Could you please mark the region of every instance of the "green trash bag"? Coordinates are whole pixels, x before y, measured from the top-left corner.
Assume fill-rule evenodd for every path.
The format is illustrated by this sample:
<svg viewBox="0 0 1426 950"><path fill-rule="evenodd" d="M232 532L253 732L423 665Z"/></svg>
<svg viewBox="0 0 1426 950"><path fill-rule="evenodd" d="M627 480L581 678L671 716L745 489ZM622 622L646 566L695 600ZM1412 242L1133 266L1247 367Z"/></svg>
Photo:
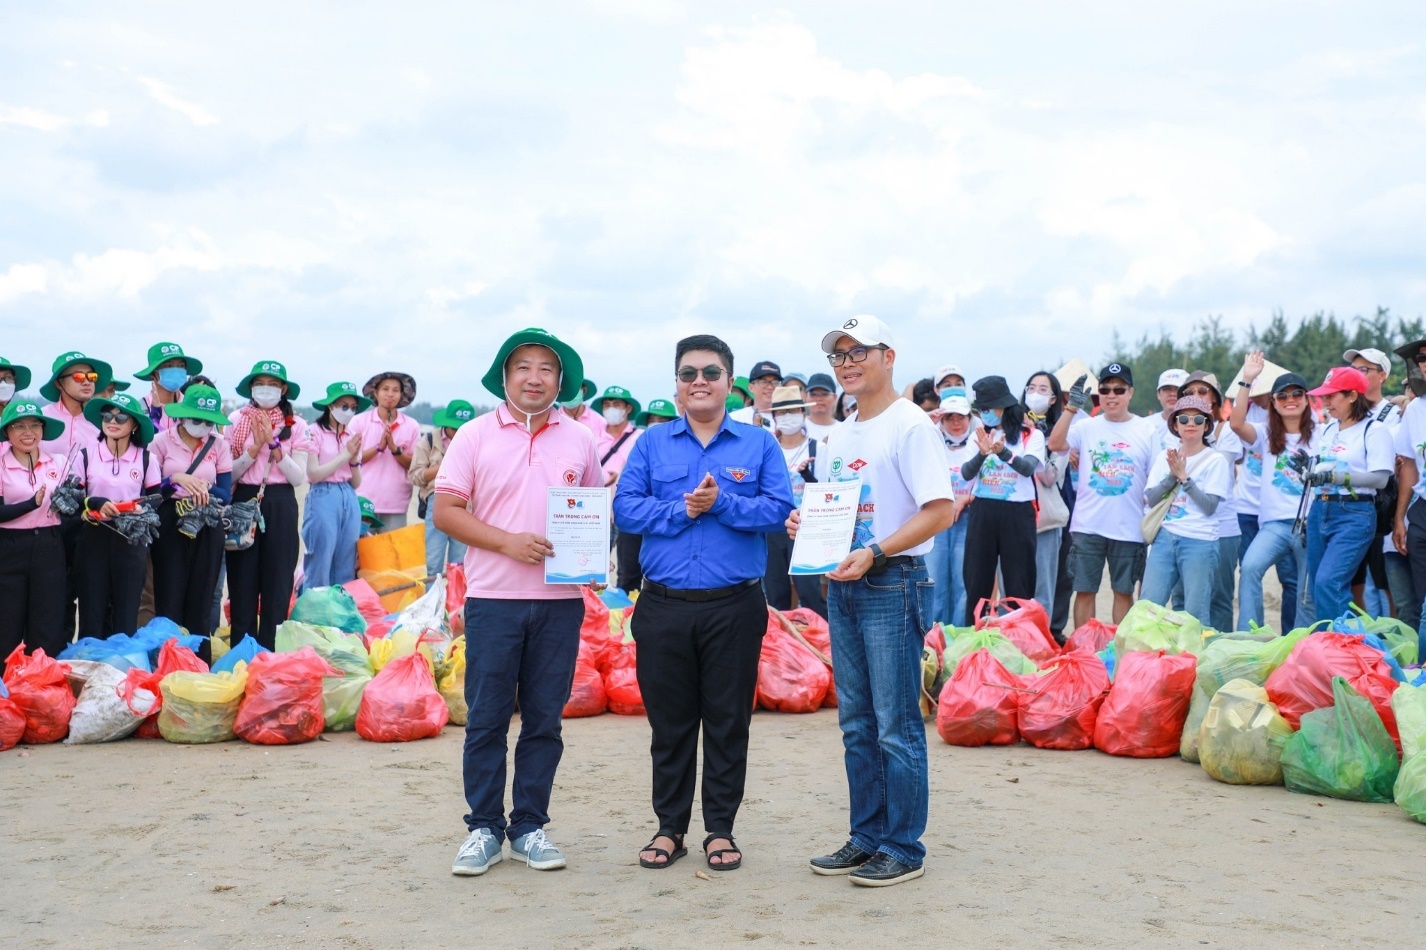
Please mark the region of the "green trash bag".
<svg viewBox="0 0 1426 950"><path fill-rule="evenodd" d="M1192 653L1196 656L1203 651L1204 629L1199 621L1186 613L1174 611L1146 600L1139 600L1130 609L1118 625L1113 643L1117 662L1125 652L1137 651L1148 652L1163 651L1170 654Z"/></svg>
<svg viewBox="0 0 1426 950"><path fill-rule="evenodd" d="M341 586L310 588L299 595L289 615L290 620L311 624L334 627L345 633L362 634L367 630L367 623L361 614L351 593Z"/></svg>
<svg viewBox="0 0 1426 950"><path fill-rule="evenodd" d="M359 635L344 634L339 628L289 620L278 627L275 638L276 652L294 652L309 645L334 667L343 671L344 675L323 677L322 696L326 731L353 731L363 692L373 675L367 651Z"/></svg>
<svg viewBox="0 0 1426 950"><path fill-rule="evenodd" d="M1426 823L1426 754L1418 753L1407 758L1399 772L1394 785L1394 799L1397 805L1416 821Z"/></svg>
<svg viewBox="0 0 1426 950"><path fill-rule="evenodd" d="M1038 673L1040 669L1016 645L993 627L980 630L970 630L948 641L944 652L941 676L943 681L949 681L958 662L978 649L985 648L1010 672L1016 675L1026 675Z"/></svg>
<svg viewBox="0 0 1426 950"><path fill-rule="evenodd" d="M1418 687L1402 684L1391 694L1390 705L1395 716L1401 743L1403 760L1411 759L1419 753L1426 752L1426 686Z"/></svg>
<svg viewBox="0 0 1426 950"><path fill-rule="evenodd" d="M1386 643L1391 654L1402 667L1415 666L1420 662L1417 631L1413 630L1398 619L1390 617L1380 617L1373 619L1364 619L1363 624L1365 631L1379 635Z"/></svg>
<svg viewBox="0 0 1426 950"><path fill-rule="evenodd" d="M1252 785L1277 785L1283 783L1281 760L1283 743L1292 735L1291 727L1271 702L1263 687L1246 679L1236 679L1220 687L1212 698L1202 724L1198 750L1202 767L1214 779L1229 784Z"/></svg>
<svg viewBox="0 0 1426 950"><path fill-rule="evenodd" d="M1399 761L1395 744L1371 702L1352 689L1343 677L1333 677L1333 706L1313 710L1301 716L1300 729L1284 742L1281 763L1285 785L1291 791L1367 802L1388 803L1393 801L1393 786L1399 770Z"/></svg>
<svg viewBox="0 0 1426 950"><path fill-rule="evenodd" d="M1296 644L1309 635L1307 629L1301 629L1284 636L1265 641L1235 639L1233 635L1218 636L1207 643L1198 659L1197 674L1191 699L1189 715L1181 741L1180 754L1186 761L1199 762L1198 746L1200 730L1212 699L1222 685L1241 678L1259 686L1288 658Z"/></svg>

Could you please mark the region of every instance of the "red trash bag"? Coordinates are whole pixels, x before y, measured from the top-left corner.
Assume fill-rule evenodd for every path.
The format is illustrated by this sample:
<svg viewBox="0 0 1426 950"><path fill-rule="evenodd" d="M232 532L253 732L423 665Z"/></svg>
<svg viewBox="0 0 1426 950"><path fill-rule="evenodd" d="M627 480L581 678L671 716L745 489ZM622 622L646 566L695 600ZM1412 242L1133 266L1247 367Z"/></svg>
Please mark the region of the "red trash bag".
<svg viewBox="0 0 1426 950"><path fill-rule="evenodd" d="M1019 742L1018 712L1024 685L1021 677L1011 673L986 648L980 648L960 660L953 675L940 694L937 711L937 729L944 741L957 746L1009 745Z"/></svg>
<svg viewBox="0 0 1426 950"><path fill-rule="evenodd" d="M998 601L982 599L975 610L975 629L996 628L1031 660L1038 664L1058 656L1061 650L1049 631L1049 619L1044 607L1036 601L1017 598L1005 598ZM1013 608L1005 615L996 615L1001 605L1008 605Z"/></svg>
<svg viewBox="0 0 1426 950"><path fill-rule="evenodd" d="M1096 717L1110 683L1104 663L1095 655L1079 651L1062 654L1044 675L1026 677L1023 683L1028 692L1020 694L1019 727L1022 738L1039 748L1068 750L1091 749Z"/></svg>
<svg viewBox="0 0 1426 950"><path fill-rule="evenodd" d="M60 741L68 734L70 718L77 701L66 679L67 665L48 657L42 648L35 649L32 655L25 656L23 642L7 658L3 681L9 691L11 700L24 716L25 726L21 740L28 744L42 744Z"/></svg>
<svg viewBox="0 0 1426 950"><path fill-rule="evenodd" d="M608 698L608 710L616 715L646 716L637 676L636 643L631 641L616 647L606 655L606 663L602 671L605 690Z"/></svg>
<svg viewBox="0 0 1426 950"><path fill-rule="evenodd" d="M581 642L578 653L570 696L563 710L563 718L576 718L600 715L606 711L608 704L608 699L602 675L592 660L592 648L585 643Z"/></svg>
<svg viewBox="0 0 1426 950"><path fill-rule="evenodd" d="M1103 623L1096 618L1091 619L1071 633L1063 648L1065 652L1073 650L1083 650L1097 654L1106 648L1116 635L1116 626Z"/></svg>
<svg viewBox="0 0 1426 950"><path fill-rule="evenodd" d="M9 696L0 696L0 752L12 748L20 742L26 729L26 722L24 713Z"/></svg>
<svg viewBox="0 0 1426 950"><path fill-rule="evenodd" d="M784 617L793 623L806 641L824 658L830 670L834 670L829 624L828 620L809 608L800 607L783 613ZM822 703L823 708L834 708L838 705L834 673Z"/></svg>
<svg viewBox="0 0 1426 950"><path fill-rule="evenodd" d="M590 660L601 673L606 673L608 665L612 657L620 648L620 642L611 636L610 625L610 611L599 596L587 586L582 588L585 612L580 631L581 644L587 645L591 651ZM640 710L638 714L642 714L642 707L640 703Z"/></svg>
<svg viewBox="0 0 1426 950"><path fill-rule="evenodd" d="M1340 675L1358 693L1369 700L1380 716L1387 730L1400 749L1398 726L1389 699L1400 684L1394 680L1381 652L1365 644L1363 636L1321 631L1305 637L1294 647L1287 660L1266 679L1265 688L1269 697L1294 730L1299 729L1302 715L1309 711L1334 705L1332 678Z"/></svg>
<svg viewBox="0 0 1426 950"><path fill-rule="evenodd" d="M355 579L342 585L352 596L355 601L358 613L370 624L383 618L389 613L382 604L380 597L370 583L363 579Z"/></svg>
<svg viewBox="0 0 1426 950"><path fill-rule="evenodd" d="M238 710L234 730L237 736L250 743L274 745L302 743L316 738L325 728L322 692L324 676L344 676L344 672L334 667L309 645L289 653L260 653L248 665L245 693Z"/></svg>
<svg viewBox="0 0 1426 950"><path fill-rule="evenodd" d="M392 659L367 685L363 693L355 725L356 733L364 739L376 742L403 742L433 737L439 734L449 720L449 708L437 689L432 669L423 655L417 652Z"/></svg>
<svg viewBox="0 0 1426 950"><path fill-rule="evenodd" d="M134 734L140 738L162 738L157 725L158 713L162 705L161 680L170 673L179 671L203 673L209 672L209 666L190 649L174 638L164 642L160 649L157 663L153 673L145 673L134 668L119 689L119 694L134 712L142 715L142 708L135 705L133 698L136 688L147 689L157 701L152 704L153 713L144 720Z"/></svg>
<svg viewBox="0 0 1426 950"><path fill-rule="evenodd" d="M814 712L821 707L831 680L830 670L810 649L785 630L775 612L769 607L767 628L762 641L756 688L756 703L768 710L792 713Z"/></svg>
<svg viewBox="0 0 1426 950"><path fill-rule="evenodd" d="M463 564L459 563L446 564L445 575L447 580L445 610L454 636L460 636L464 631L464 613L467 585Z"/></svg>
<svg viewBox="0 0 1426 950"><path fill-rule="evenodd" d="M1168 655L1162 651L1150 652L1131 651L1124 653L1117 663L1114 681L1097 717L1094 732L1094 746L1107 754L1144 758L1167 757L1178 754L1196 675L1196 659L1192 654Z"/></svg>

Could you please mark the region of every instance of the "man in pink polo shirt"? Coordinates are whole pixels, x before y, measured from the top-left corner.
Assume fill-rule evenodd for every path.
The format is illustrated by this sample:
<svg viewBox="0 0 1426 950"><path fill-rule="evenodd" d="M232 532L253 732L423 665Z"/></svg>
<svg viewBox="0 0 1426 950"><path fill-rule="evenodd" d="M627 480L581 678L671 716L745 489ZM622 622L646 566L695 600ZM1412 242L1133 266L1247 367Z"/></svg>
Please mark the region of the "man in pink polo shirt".
<svg viewBox="0 0 1426 950"><path fill-rule="evenodd" d="M469 834L451 867L457 875L480 875L502 859L504 838L510 838L512 857L539 871L565 867L564 855L545 835L552 784L562 753L562 715L572 684L583 614L582 590L576 585L545 585L543 561L554 552L544 533L549 486L604 486L594 435L557 407L579 396L583 364L572 348L545 330L527 328L506 340L481 383L504 403L460 428L450 444L435 482L436 528L465 545L467 666L465 694L469 707L463 765ZM507 737L517 690L522 719L509 819L505 815Z"/></svg>

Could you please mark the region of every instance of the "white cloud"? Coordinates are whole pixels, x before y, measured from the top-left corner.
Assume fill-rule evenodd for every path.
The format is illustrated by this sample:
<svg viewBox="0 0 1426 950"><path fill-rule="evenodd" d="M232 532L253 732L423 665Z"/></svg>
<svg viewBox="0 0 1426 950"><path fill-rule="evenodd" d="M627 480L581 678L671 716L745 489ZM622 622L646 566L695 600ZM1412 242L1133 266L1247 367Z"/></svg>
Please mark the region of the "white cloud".
<svg viewBox="0 0 1426 950"><path fill-rule="evenodd" d="M0 104L0 125L14 125L46 132L56 131L64 127L68 122L64 117L37 109Z"/></svg>
<svg viewBox="0 0 1426 950"><path fill-rule="evenodd" d="M46 289L48 282L48 271L42 264L14 264L4 274L0 274L0 304L8 303L28 294L43 293Z"/></svg>
<svg viewBox="0 0 1426 950"><path fill-rule="evenodd" d="M196 126L208 126L218 124L218 118L199 106L182 98L175 93L172 86L153 78L140 76L138 80L147 90L151 98L163 106L179 113L186 117Z"/></svg>

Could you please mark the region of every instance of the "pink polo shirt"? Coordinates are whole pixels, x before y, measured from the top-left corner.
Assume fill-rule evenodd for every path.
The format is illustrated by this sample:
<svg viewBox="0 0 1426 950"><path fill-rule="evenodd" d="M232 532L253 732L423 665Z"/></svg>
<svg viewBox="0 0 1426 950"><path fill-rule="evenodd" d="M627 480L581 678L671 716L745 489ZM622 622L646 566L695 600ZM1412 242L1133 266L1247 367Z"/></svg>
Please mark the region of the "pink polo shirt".
<svg viewBox="0 0 1426 950"><path fill-rule="evenodd" d="M248 464L241 476L234 477L234 485L245 485L256 486L263 483L271 485L286 484L297 486L306 483L306 457L310 447L310 430L306 422L299 417L294 417L290 439L281 441L284 459L276 463L270 462L269 453L265 451L259 452L257 459ZM253 446L251 431L237 451L245 452ZM229 415L230 423L236 425L243 410L239 409ZM246 461L239 459L234 459L234 471ZM232 444L229 442L229 454L232 455Z"/></svg>
<svg viewBox="0 0 1426 950"><path fill-rule="evenodd" d="M107 445L102 441L84 448L85 455L75 462L74 468L83 481L87 496L101 497L114 502L134 500L145 493L145 488L157 487L162 480L157 458L150 449L147 472L143 466L143 449L132 443L126 452L116 458L110 452ZM87 471L83 469L86 456L88 465Z"/></svg>
<svg viewBox="0 0 1426 950"><path fill-rule="evenodd" d="M154 410L155 404L151 394L142 398L142 402L157 431L166 431L174 428L177 424L178 420L168 415L162 411L162 405L158 406L159 411L155 414Z"/></svg>
<svg viewBox="0 0 1426 950"><path fill-rule="evenodd" d="M320 465L327 464L339 455L346 456L348 445L351 439L361 437L348 429L340 435L321 426L314 424L308 428L310 447L309 451L315 454L316 462ZM352 480L352 470L349 463L343 463L336 468L331 475L321 481L324 483L346 483ZM366 486L366 479L364 475L363 490Z"/></svg>
<svg viewBox="0 0 1426 950"><path fill-rule="evenodd" d="M571 417L586 427L597 436L603 433L608 426L602 415L593 411L589 404L584 404L579 412Z"/></svg>
<svg viewBox="0 0 1426 950"><path fill-rule="evenodd" d="M11 521L0 524L0 529L32 529L57 525L60 519L49 510L56 488L61 484L64 467L63 457L57 459L41 450L33 474L35 481L31 483L31 472L27 464L16 457L7 443L0 451L0 503L13 504L32 498L41 487L47 488L44 500L39 508Z"/></svg>
<svg viewBox="0 0 1426 950"><path fill-rule="evenodd" d="M177 430L171 429L156 435L151 451L159 463L162 478L171 478L175 475L185 474L194 460L194 456L207 440L200 441L199 445L190 449ZM210 485L216 484L218 474L232 471L232 457L225 439L219 435L199 466L193 471L193 476L206 482ZM184 498L188 493L183 488L176 488L175 495Z"/></svg>
<svg viewBox="0 0 1426 950"><path fill-rule="evenodd" d="M597 434L597 450L606 478L618 475L622 470L629 456L631 449L642 433L628 422L624 431L616 436L607 429ZM627 432L629 436L619 445L619 439Z"/></svg>
<svg viewBox="0 0 1426 950"><path fill-rule="evenodd" d="M362 466L361 495L371 501L379 514L405 514L409 510L412 488L407 469L403 468L390 451L381 451ZM385 426L374 408L355 417L349 427L351 434L361 436L364 452L382 444ZM408 458L413 454L420 432L419 424L398 410L394 431L394 440Z"/></svg>
<svg viewBox="0 0 1426 950"><path fill-rule="evenodd" d="M65 432L57 439L42 442L41 447L43 452L64 460L70 459L77 447L88 448L100 440L100 430L81 414L72 417L60 401L42 406L41 413L65 424Z"/></svg>
<svg viewBox="0 0 1426 950"><path fill-rule="evenodd" d="M477 519L508 532L545 535L547 488L561 485L602 487L604 483L593 434L559 409L551 413L547 425L531 436L522 419L517 420L503 403L495 411L483 414L460 428L450 444L435 481L435 491L463 499ZM579 599L582 595L579 585L545 585L543 565L521 564L499 553L470 546L464 561L468 597L517 600Z"/></svg>

